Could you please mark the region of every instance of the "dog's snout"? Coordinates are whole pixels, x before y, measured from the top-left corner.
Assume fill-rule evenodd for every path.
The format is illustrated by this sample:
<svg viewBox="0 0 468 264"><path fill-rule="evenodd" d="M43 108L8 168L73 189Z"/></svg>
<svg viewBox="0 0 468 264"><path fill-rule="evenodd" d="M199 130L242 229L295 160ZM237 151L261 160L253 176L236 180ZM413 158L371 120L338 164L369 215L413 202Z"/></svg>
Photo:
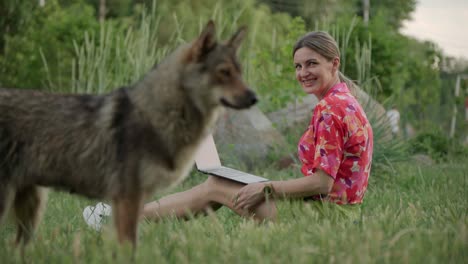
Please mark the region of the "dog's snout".
<svg viewBox="0 0 468 264"><path fill-rule="evenodd" d="M251 100L251 104L253 105L257 103L258 101L259 100L255 97L254 96Z"/></svg>
<svg viewBox="0 0 468 264"><path fill-rule="evenodd" d="M220 98L220 103L225 106L228 107L235 109L243 109L248 108L257 103L258 101L256 94L251 90L250 89L246 89L241 93L234 96L228 96Z"/></svg>
<svg viewBox="0 0 468 264"><path fill-rule="evenodd" d="M247 94L246 96L247 100L245 101L247 101L249 105L253 105L257 103L258 101L256 94L251 90L247 90Z"/></svg>

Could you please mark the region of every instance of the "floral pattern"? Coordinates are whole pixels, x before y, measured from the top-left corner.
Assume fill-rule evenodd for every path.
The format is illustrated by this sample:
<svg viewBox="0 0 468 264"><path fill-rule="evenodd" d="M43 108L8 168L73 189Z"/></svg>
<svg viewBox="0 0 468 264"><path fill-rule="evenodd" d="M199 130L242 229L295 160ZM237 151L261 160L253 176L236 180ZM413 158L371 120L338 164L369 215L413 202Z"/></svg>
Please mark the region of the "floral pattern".
<svg viewBox="0 0 468 264"><path fill-rule="evenodd" d="M330 193L324 198L317 196L311 198L322 199L340 204L361 204L367 188L369 175L371 169L373 146L373 135L371 126L361 106L351 94L345 83L339 83L331 88L324 97L317 105L314 110L313 116L308 128L302 136L298 144L298 155L302 163L302 173L306 176L313 176L317 169L323 170L334 179L334 184Z"/></svg>

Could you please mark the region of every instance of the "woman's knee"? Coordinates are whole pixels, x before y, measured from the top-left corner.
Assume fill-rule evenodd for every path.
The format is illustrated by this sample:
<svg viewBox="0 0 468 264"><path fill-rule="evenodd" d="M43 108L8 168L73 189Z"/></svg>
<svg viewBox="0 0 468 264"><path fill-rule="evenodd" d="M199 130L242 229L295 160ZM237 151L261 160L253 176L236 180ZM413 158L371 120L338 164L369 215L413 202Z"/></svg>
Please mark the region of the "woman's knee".
<svg viewBox="0 0 468 264"><path fill-rule="evenodd" d="M220 191L219 192L220 187L220 183L217 177L209 176L207 180L201 184L196 187L200 189L201 193L204 200L206 200L207 204L207 209L210 209L214 211L218 210L218 209L223 206L216 200L218 200L216 196Z"/></svg>
<svg viewBox="0 0 468 264"><path fill-rule="evenodd" d="M201 184L201 186L202 188L205 196L208 197L212 197L219 187L219 180L216 178L218 177L210 176Z"/></svg>
<svg viewBox="0 0 468 264"><path fill-rule="evenodd" d="M243 187L243 185L239 183L219 177L213 176L209 176L207 180L203 183L205 190L211 195L217 196L221 195L223 196L227 194L235 194L239 189Z"/></svg>
<svg viewBox="0 0 468 264"><path fill-rule="evenodd" d="M225 185L226 184L226 180L220 177L213 176L209 176L205 182L203 184L207 186L208 188L213 189L219 188L221 185Z"/></svg>

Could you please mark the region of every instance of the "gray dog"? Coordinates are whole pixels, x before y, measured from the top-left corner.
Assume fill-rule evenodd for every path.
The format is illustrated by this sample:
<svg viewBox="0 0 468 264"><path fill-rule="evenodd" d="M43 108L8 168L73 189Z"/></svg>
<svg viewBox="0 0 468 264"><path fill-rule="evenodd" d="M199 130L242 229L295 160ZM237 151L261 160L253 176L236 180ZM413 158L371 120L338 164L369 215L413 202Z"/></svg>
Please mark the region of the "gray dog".
<svg viewBox="0 0 468 264"><path fill-rule="evenodd" d="M210 21L200 36L191 43L180 47L138 82L128 87L124 87L104 95L68 95L9 89L0 89L0 220L5 217L6 211L12 208L18 228L16 244L27 244L40 219L47 198L41 187L52 187L91 198L112 200L113 204L113 214L119 242L129 241L135 246L136 242L138 218L144 199L156 191L182 181L193 165L194 155L199 144L212 130L223 106L238 109L248 108L257 101L255 94L248 88L242 78L236 52L245 33L244 27L223 43L216 42L214 22Z"/></svg>

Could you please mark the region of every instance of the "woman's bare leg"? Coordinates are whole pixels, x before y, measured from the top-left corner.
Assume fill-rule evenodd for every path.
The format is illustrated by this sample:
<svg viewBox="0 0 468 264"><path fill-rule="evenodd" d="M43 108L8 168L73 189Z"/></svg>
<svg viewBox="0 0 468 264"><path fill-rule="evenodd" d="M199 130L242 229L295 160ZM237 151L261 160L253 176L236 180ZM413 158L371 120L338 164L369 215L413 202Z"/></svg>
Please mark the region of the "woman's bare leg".
<svg viewBox="0 0 468 264"><path fill-rule="evenodd" d="M260 204L251 211L234 209L233 198L244 185L239 183L213 176L211 176L203 183L196 186L189 190L169 195L145 205L142 213L142 217L147 219L156 221L169 216L174 216L180 218L187 218L191 215L205 214L208 210L216 210L223 205L228 207L239 215L247 217L252 217L257 220L261 221L267 219L273 220L276 216L276 207L274 201L270 200L268 203L264 202Z"/></svg>

